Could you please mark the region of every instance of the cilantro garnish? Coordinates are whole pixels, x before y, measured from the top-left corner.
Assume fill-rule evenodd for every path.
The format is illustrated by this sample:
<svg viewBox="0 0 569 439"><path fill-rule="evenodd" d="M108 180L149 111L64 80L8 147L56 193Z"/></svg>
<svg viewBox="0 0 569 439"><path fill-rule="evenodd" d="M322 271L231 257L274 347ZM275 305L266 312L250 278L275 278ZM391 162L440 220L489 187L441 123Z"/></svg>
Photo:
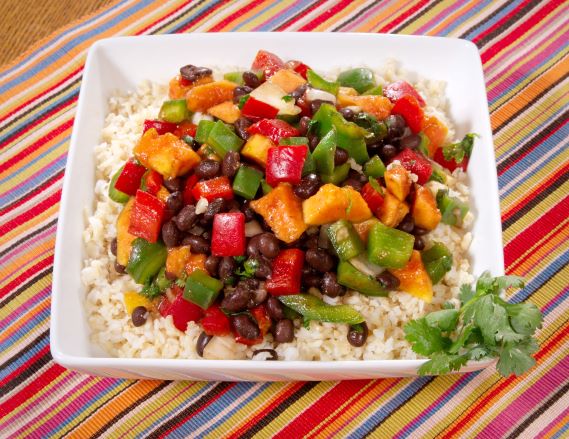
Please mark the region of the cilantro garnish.
<svg viewBox="0 0 569 439"><path fill-rule="evenodd" d="M289 102L294 100L294 97L290 95L286 95L282 97L282 100L285 102Z"/></svg>
<svg viewBox="0 0 569 439"><path fill-rule="evenodd" d="M256 271L259 266L259 262L255 259L249 259L243 263L243 267L242 268L238 268L235 272L235 274L243 278L250 278L254 277Z"/></svg>
<svg viewBox="0 0 569 439"><path fill-rule="evenodd" d="M533 336L537 328L541 328L542 318L540 310L531 303L510 304L500 297L501 291L509 287L522 288L524 284L523 280L516 276L492 277L488 272L484 272L477 281L475 289L468 285L462 285L460 295L461 306L456 310L448 301L442 310L429 313L425 317L408 322L404 328L407 339L415 352L430 359L418 369L420 375L441 374L460 369L468 360L479 360L485 358L498 358L497 369L500 374L506 377L512 374L522 375L536 363L532 356L539 348Z"/></svg>
<svg viewBox="0 0 569 439"><path fill-rule="evenodd" d="M443 155L446 161L454 160L458 164L463 162L464 158L468 159L471 155L473 149L474 139L478 135L471 133L465 135L463 139L459 142L445 146L442 149Z"/></svg>

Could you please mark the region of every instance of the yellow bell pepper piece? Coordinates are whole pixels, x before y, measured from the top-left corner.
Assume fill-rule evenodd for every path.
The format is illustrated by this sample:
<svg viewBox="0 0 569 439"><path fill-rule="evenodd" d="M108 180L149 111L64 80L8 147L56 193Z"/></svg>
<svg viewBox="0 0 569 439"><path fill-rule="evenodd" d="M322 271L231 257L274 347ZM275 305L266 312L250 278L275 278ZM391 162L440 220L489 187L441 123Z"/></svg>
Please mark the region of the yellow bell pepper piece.
<svg viewBox="0 0 569 439"><path fill-rule="evenodd" d="M268 138L260 134L254 134L249 138L244 146L241 151L241 154L245 157L255 162L264 167L266 166L267 161L267 157L269 148L275 146L273 142Z"/></svg>
<svg viewBox="0 0 569 439"><path fill-rule="evenodd" d="M147 298L138 293L134 291L126 291L123 298L127 314L130 316L135 308L139 306L143 306L148 310L152 310L154 307L153 303Z"/></svg>
<svg viewBox="0 0 569 439"><path fill-rule="evenodd" d="M399 279L400 283L399 289L419 298L428 303L431 303L433 296L432 282L423 264L419 251L413 250L411 257L406 266L400 269L391 269L389 270L393 275Z"/></svg>

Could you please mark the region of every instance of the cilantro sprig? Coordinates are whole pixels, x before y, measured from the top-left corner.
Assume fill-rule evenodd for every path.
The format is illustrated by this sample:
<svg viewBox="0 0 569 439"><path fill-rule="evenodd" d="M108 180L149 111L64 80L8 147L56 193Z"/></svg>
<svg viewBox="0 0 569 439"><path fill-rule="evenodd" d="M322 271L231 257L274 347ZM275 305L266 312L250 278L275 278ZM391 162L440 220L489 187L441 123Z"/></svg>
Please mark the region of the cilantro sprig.
<svg viewBox="0 0 569 439"><path fill-rule="evenodd" d="M443 147L442 151L444 157L446 161L454 160L458 164L462 163L462 162L466 157L468 159L471 155L473 150L474 140L479 135L472 133L467 133L464 137L460 142L454 143Z"/></svg>
<svg viewBox="0 0 569 439"><path fill-rule="evenodd" d="M542 326L542 316L540 310L532 303L509 304L499 294L509 287L523 288L524 283L522 278L515 276L492 277L489 272L484 272L479 278L474 289L469 285L462 285L460 296L461 306L457 309L446 304L442 310L429 313L425 317L408 322L404 328L406 338L412 345L412 349L417 353L430 359L419 368L419 374L424 375L442 374L459 369L470 360L479 360L485 358L498 358L497 369L502 376L519 375L523 374L535 364L532 354L538 350L538 344L533 336L536 330Z"/></svg>

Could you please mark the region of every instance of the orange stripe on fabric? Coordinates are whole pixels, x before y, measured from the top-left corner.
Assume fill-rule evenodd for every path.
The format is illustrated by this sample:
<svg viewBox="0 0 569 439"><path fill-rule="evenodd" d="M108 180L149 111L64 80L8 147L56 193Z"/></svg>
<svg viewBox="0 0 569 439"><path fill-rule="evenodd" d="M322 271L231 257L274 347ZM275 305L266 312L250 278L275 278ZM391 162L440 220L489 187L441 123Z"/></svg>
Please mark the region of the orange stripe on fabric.
<svg viewBox="0 0 569 439"><path fill-rule="evenodd" d="M562 437L558 435L561 430L565 428L569 425L569 413L561 419L560 420L557 424L546 427L547 431L544 433L543 431L540 433L540 439L546 439L553 438L554 436L558 437ZM542 437L541 435L542 433L543 435Z"/></svg>
<svg viewBox="0 0 569 439"><path fill-rule="evenodd" d="M390 22L399 15L406 13L410 9L414 7L420 0L416 0L414 1L393 1L390 7L380 9L376 16L371 18L367 21L362 23L354 29L354 31L361 32L376 32L381 27Z"/></svg>
<svg viewBox="0 0 569 439"><path fill-rule="evenodd" d="M335 14L327 18L321 23L312 30L314 31L324 31L342 21L356 10L367 2L364 0L355 0Z"/></svg>
<svg viewBox="0 0 569 439"><path fill-rule="evenodd" d="M477 6L477 2L470 1L449 15L444 18L435 26L427 31L427 35L439 35L441 31L457 20L462 15L468 14L471 10ZM444 15L445 11L441 11L440 15Z"/></svg>

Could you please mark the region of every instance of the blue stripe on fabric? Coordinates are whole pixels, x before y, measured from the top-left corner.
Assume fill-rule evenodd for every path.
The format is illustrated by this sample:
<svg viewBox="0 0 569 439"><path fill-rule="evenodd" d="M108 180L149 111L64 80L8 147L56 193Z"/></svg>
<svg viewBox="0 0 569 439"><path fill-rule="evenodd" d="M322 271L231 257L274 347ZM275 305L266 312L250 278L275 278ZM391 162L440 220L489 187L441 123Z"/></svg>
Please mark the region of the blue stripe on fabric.
<svg viewBox="0 0 569 439"><path fill-rule="evenodd" d="M49 333L47 333L41 337L35 345L18 359L6 367L0 370L0 380L4 380L8 376L28 361L40 351L49 345Z"/></svg>
<svg viewBox="0 0 569 439"><path fill-rule="evenodd" d="M520 5L521 1L514 1L513 3L507 6L484 24L484 25L473 30L465 34L464 34L463 38L471 40L491 27L497 22L514 9Z"/></svg>
<svg viewBox="0 0 569 439"><path fill-rule="evenodd" d="M122 12L112 19L98 27L83 34L70 41L36 65L27 70L2 86L0 86L0 94L4 93L11 88L41 73L42 70L54 63L60 58L67 56L72 49L83 42L92 38L102 33L127 18L134 13L153 3L153 0L142 0L134 6L134 7Z"/></svg>
<svg viewBox="0 0 569 439"><path fill-rule="evenodd" d="M552 439L556 439L560 438L565 437L564 432L565 434L568 430L569 432L569 423L566 423L558 432L557 431L553 437L552 435Z"/></svg>
<svg viewBox="0 0 569 439"><path fill-rule="evenodd" d="M301 0L296 3L288 12L278 14L273 17L259 27L258 27L253 30L257 31L270 31L283 24L290 18L309 6L313 3L311 0ZM249 22L250 20L246 21Z"/></svg>
<svg viewBox="0 0 569 439"><path fill-rule="evenodd" d="M32 296L29 301L26 302L26 308L30 309L34 307L39 303L46 299L50 295L51 291L51 286L45 288L38 293ZM7 327L16 321L22 319L22 314L13 312L9 316L2 321L3 327ZM53 226L43 231L42 233L47 233L51 230L55 231L57 225L53 225ZM48 239L54 237L53 236L47 236L43 239Z"/></svg>
<svg viewBox="0 0 569 439"><path fill-rule="evenodd" d="M4 351L9 347L27 337L34 328L39 327L43 323L49 321L50 311L49 306L41 312L35 314L35 315L15 332L11 337L0 344L0 351ZM42 257L45 259L45 256Z"/></svg>
<svg viewBox="0 0 569 439"><path fill-rule="evenodd" d="M185 26L199 16L204 12L210 9L215 7L222 0L217 0L212 2L206 3L199 9L193 14L186 18L175 27L169 30L167 28L160 30L159 34L163 34L178 33Z"/></svg>
<svg viewBox="0 0 569 439"><path fill-rule="evenodd" d="M482 10L488 5L492 3L493 0L486 0L477 2L475 7L466 14L461 14L459 18L453 21L445 28L440 31L437 35L442 36L447 36L451 33L463 23L467 20L471 18ZM470 0L463 3L466 4L470 3ZM457 8L456 8L451 11L454 12ZM435 27L438 23L434 23ZM465 39L471 39L466 37L465 37Z"/></svg>
<svg viewBox="0 0 569 439"><path fill-rule="evenodd" d="M259 384L257 383L239 383L223 394L207 407L196 415L191 418L186 422L168 434L168 437L176 438L181 437L189 437L194 431L226 409L232 403L236 400L242 397L242 395L248 392L250 388ZM262 385L248 397L200 435L205 435L214 430L221 423L246 404L256 397L270 385L270 383L266 383Z"/></svg>

